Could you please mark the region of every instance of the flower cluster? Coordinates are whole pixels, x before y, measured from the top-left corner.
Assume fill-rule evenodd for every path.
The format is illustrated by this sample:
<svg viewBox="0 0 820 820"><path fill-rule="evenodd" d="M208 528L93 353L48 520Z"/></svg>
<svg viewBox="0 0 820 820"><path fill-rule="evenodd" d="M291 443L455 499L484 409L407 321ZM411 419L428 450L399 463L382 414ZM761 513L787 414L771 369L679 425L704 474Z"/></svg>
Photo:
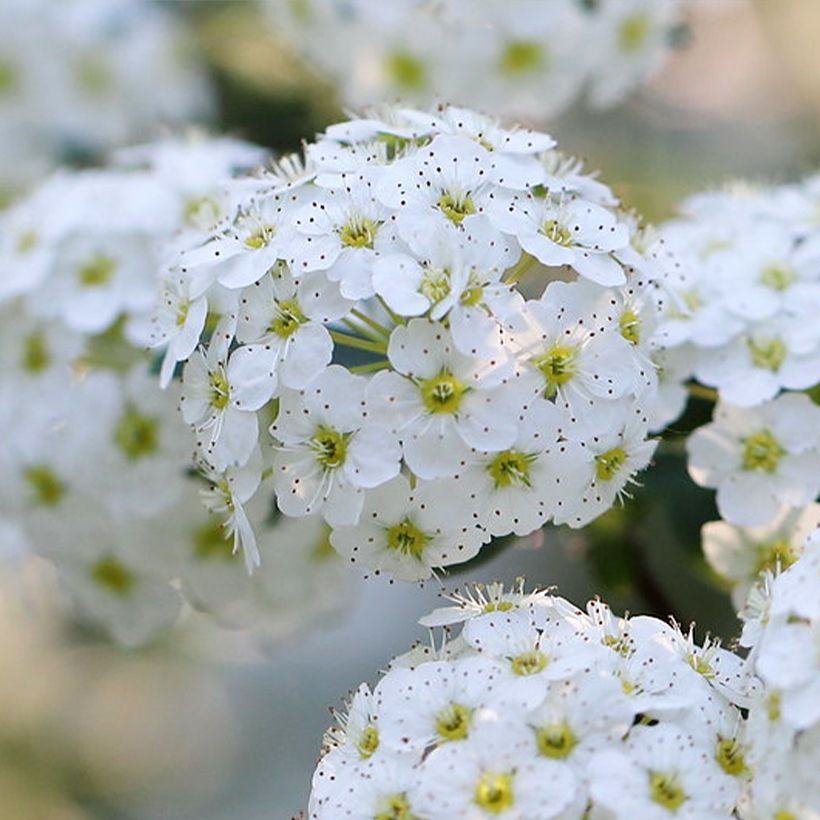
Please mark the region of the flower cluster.
<svg viewBox="0 0 820 820"><path fill-rule="evenodd" d="M704 529L704 549L711 566L733 586L737 606L763 570L787 567L798 555L803 537L816 520L816 507L805 509L820 493L820 408L802 393L820 383L820 331L814 317L820 305L820 239L815 222L819 180L814 177L797 184L757 189L741 187L693 196L682 205L683 216L664 225L653 251L657 263L658 323L656 339L662 348L660 381L668 395L682 397L684 381L695 379L697 392L718 399L712 422L694 432L687 443L690 475L699 485L716 489L718 510L726 522L715 522Z"/></svg>
<svg viewBox="0 0 820 820"><path fill-rule="evenodd" d="M151 135L159 122L182 124L209 112L212 97L203 72L186 54L182 31L158 4L144 0L5 0L0 9L0 29L9 33L0 44L0 185L13 186L36 178L58 161Z"/></svg>
<svg viewBox="0 0 820 820"><path fill-rule="evenodd" d="M109 169L55 175L3 215L0 245L0 417L4 432L0 448L0 515L11 538L26 539L31 549L55 562L63 582L86 614L100 622L124 643L139 643L175 620L184 599L229 625L251 625L272 636L332 605L345 594L333 562L328 562L327 535L319 521L269 528L269 507L258 503L248 510L260 533L260 550L270 554L265 570L250 580L222 520L228 500L220 480L208 485L189 476L193 440L177 411L179 390L160 391L147 349L157 300L157 274L163 259L187 233L217 223L232 207L223 190L224 179L263 160L262 150L244 143L191 137L123 151ZM239 480L232 491L251 495L254 486ZM313 583L329 594L307 594Z"/></svg>
<svg viewBox="0 0 820 820"><path fill-rule="evenodd" d="M751 648L750 661L763 684L750 706L747 730L748 760L755 773L744 804L743 818L817 818L820 805L820 783L817 778L820 755L820 598L820 536L816 533L806 542L804 555L775 578L769 573L762 584L753 591L743 615L745 623L741 644Z"/></svg>
<svg viewBox="0 0 820 820"><path fill-rule="evenodd" d="M197 434L198 458L207 475L248 491L226 495L226 507L251 565L259 558L241 506L269 476L279 510L289 517L321 517L332 527L331 544L351 561L410 580L424 578L435 568L466 561L494 536L530 533L550 521L580 527L608 509L652 456L655 444L647 435L658 405L651 341L653 302L645 280L649 265L641 251L642 234L603 184L556 151L550 136L525 130L510 130L464 109L446 108L434 114L399 109L333 126L306 148L304 161L291 157L267 174L234 182L229 192L236 212L215 230L199 232L168 267L155 337L166 349L162 380L169 384L177 361L183 361L181 413Z"/></svg>
<svg viewBox="0 0 820 820"><path fill-rule="evenodd" d="M595 107L617 104L661 65L671 49L682 18L682 0L552 0L547 10L539 0L513 0L502 5L494 0L476 0L466 3L455 0L395 0L389 3L375 3L371 0L302 0L298 2L267 0L270 24L311 61L339 83L343 100L354 107L393 99L411 100L425 105L435 101L454 100L491 112L539 122L564 110L583 93Z"/></svg>
<svg viewBox="0 0 820 820"><path fill-rule="evenodd" d="M455 598L458 606L437 610L420 623L432 627L464 623L460 635L448 637L440 648L414 650L395 660L373 690L362 684L336 727L327 733L324 753L314 775L309 811L310 820L349 818L413 818L417 820L500 817L518 820L597 817L654 819L731 817L747 779L742 710L755 694L742 660L713 641L698 644L691 633L650 617L617 618L601 601L590 602L585 612L548 593L505 592L497 584Z"/></svg>
<svg viewBox="0 0 820 820"><path fill-rule="evenodd" d="M820 306L820 234L815 223L820 180L811 178L799 184L757 190L742 188L694 196L681 206L685 217L669 222L660 230L665 248L659 257L664 298L658 330L664 346L675 351L677 372L693 375L702 385L717 389L725 402L742 407L753 407L773 399L781 390L805 390L820 381L820 328L814 318Z"/></svg>

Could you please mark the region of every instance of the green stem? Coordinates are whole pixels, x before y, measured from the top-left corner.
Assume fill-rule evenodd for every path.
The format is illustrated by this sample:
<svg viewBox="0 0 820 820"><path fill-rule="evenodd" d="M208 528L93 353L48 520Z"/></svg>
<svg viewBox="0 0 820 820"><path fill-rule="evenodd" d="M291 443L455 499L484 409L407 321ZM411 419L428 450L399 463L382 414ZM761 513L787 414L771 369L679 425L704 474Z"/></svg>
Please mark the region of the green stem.
<svg viewBox="0 0 820 820"><path fill-rule="evenodd" d="M704 387L698 384L692 383L686 385L688 391L690 395L713 403L717 403L719 396L718 391L711 388Z"/></svg>
<svg viewBox="0 0 820 820"><path fill-rule="evenodd" d="M352 315L381 335L390 338L391 330L387 328L369 316L354 308L350 311Z"/></svg>
<svg viewBox="0 0 820 820"><path fill-rule="evenodd" d="M337 344L374 353L385 355L387 351L387 346L385 342L378 343L347 334L336 330L330 330L331 337Z"/></svg>
<svg viewBox="0 0 820 820"><path fill-rule="evenodd" d="M379 344L383 342L385 337L372 331L368 328L362 326L350 319L346 318L341 320L344 325L352 331L355 335L363 336L367 339Z"/></svg>
<svg viewBox="0 0 820 820"><path fill-rule="evenodd" d="M381 296L376 296L382 306L388 314L391 320L397 325L401 325L406 324L405 319L397 314L389 307L385 301Z"/></svg>
<svg viewBox="0 0 820 820"><path fill-rule="evenodd" d="M505 284L516 284L538 263L538 259L527 253L524 254L517 264L508 270L503 280Z"/></svg>
<svg viewBox="0 0 820 820"><path fill-rule="evenodd" d="M360 365L356 365L348 368L350 372L362 374L374 372L389 368L391 363L386 359L382 359L375 362Z"/></svg>

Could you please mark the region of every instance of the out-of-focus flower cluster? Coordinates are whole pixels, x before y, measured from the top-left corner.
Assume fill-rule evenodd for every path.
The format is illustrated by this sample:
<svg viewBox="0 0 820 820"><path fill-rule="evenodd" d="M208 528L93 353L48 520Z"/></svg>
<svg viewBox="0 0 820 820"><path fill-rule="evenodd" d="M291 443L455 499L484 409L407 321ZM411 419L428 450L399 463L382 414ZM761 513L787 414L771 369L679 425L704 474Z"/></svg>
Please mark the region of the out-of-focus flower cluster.
<svg viewBox="0 0 820 820"><path fill-rule="evenodd" d="M582 95L595 107L609 106L621 101L660 66L671 51L682 17L683 0L552 0L546 8L542 0L513 0L504 4L493 0L397 0L385 4L376 0L265 0L272 28L339 84L343 101L357 107L401 98L425 105L446 100L536 123L561 112Z"/></svg>
<svg viewBox="0 0 820 820"><path fill-rule="evenodd" d="M811 177L803 182L771 188L740 187L692 196L681 208L683 216L664 225L654 250L658 265L658 288L662 296L656 338L662 347L660 383L672 402L685 400L684 380L696 380L696 391L717 400L712 422L695 431L687 443L690 475L699 485L716 489L717 508L724 520L704 527L704 548L710 564L734 589L735 603L741 607L747 591L764 570L789 566L799 553L804 536L819 522L817 505L810 506L820 491L820 408L804 392L820 384L820 326L816 320L820 306L820 232L817 225L819 179Z"/></svg>
<svg viewBox="0 0 820 820"><path fill-rule="evenodd" d="M157 277L165 256L187 233L215 223L233 207L223 191L224 179L264 160L264 152L252 145L196 137L170 140L122 152L107 169L54 175L3 215L0 230L0 419L4 432L0 446L0 511L9 541L15 538L56 563L62 581L87 615L103 623L122 643L139 643L174 622L184 599L230 626L251 626L274 638L335 605L346 593L332 561L325 561L327 536L320 522L291 522L279 528L267 526L271 511L262 501L247 511L257 524L266 567L250 580L221 519L222 497L214 487L190 477L193 438L177 412L178 390L160 391L147 348L158 294Z"/></svg>
<svg viewBox="0 0 820 820"><path fill-rule="evenodd" d="M168 12L149 0L6 0L0 6L0 29L5 33L0 44L0 186L12 187L32 181L61 160L100 151L126 142L153 136L159 123L184 124L210 113L211 93L203 70L196 63L182 31Z"/></svg>
<svg viewBox="0 0 820 820"><path fill-rule="evenodd" d="M550 818L730 818L750 780L743 711L755 698L758 685L741 658L710 639L699 645L692 633L651 617L617 618L600 600L589 603L585 612L546 592L505 591L493 584L454 598L458 606L438 610L420 621L429 628L464 623L459 634L445 633L443 642L397 657L372 691L362 684L336 727L328 732L323 756L314 775L309 811L310 820L375 817L427 819L500 817L521 820L546 820Z"/></svg>
<svg viewBox="0 0 820 820"><path fill-rule="evenodd" d="M200 467L222 494L222 506L251 567L259 562L254 536L242 508L262 487L272 486L279 510L290 518L322 518L333 528L329 543L353 562L409 580L425 578L436 568L468 560L493 536L528 534L550 521L580 527L608 509L650 459L656 444L647 435L659 412L652 352L653 309L647 279L651 266L642 250L643 235L604 185L558 151L547 134L503 127L464 109L446 108L432 114L403 109L335 125L306 148L305 158L288 158L270 173L236 181L228 189L234 208L216 230L203 230L170 262L154 342L166 348L161 380L170 384L177 361L183 361L182 414L195 431Z"/></svg>

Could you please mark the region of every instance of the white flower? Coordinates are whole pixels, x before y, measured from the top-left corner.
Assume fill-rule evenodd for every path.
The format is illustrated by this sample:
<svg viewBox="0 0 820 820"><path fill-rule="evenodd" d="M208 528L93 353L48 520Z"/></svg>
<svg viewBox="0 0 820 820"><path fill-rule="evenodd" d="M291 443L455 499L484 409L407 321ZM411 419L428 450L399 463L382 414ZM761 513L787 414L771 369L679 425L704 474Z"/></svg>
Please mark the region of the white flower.
<svg viewBox="0 0 820 820"><path fill-rule="evenodd" d="M394 370L377 373L367 388L367 405L374 418L388 424L401 441L405 462L419 478L431 479L456 474L462 461L469 457L470 447L497 453L512 444L516 435L516 406L521 394L504 381L510 371L503 353L488 361L465 355L456 351L445 325L415 318L392 332L388 348L388 358Z"/></svg>
<svg viewBox="0 0 820 820"><path fill-rule="evenodd" d="M330 539L332 546L344 557L355 563L360 562L377 574L385 570L400 580L418 580L429 577L436 568L466 561L473 557L488 539L486 532L460 509L465 505L458 497L449 498L450 503L442 503L441 488L435 483L420 482L411 490L407 479L400 475L368 492L357 524L334 527Z"/></svg>
<svg viewBox="0 0 820 820"><path fill-rule="evenodd" d="M378 487L393 478L399 472L400 450L387 428L373 423L365 409L364 397L365 379L351 374L341 366L333 365L326 369L302 391L282 391L279 415L269 431L281 444L277 447L273 464L273 480L279 507L286 515L299 516L321 512L331 525L354 524L358 521L365 498L364 489Z"/></svg>
<svg viewBox="0 0 820 820"><path fill-rule="evenodd" d="M180 405L185 422L193 426L199 438L197 444L203 456L218 472L231 465L238 466L247 462L257 445L258 433L258 422L256 413L272 395L274 383L266 364L239 348L228 357L215 342L209 348L207 353L199 349L187 362L183 372Z"/></svg>
<svg viewBox="0 0 820 820"><path fill-rule="evenodd" d="M626 281L624 269L612 254L629 244L629 231L625 224L620 224L612 212L594 203L571 197L556 201L548 196L539 198L530 194L496 197L489 214L491 220L498 229L516 237L525 250L545 265L556 266L568 265L585 277L603 286L621 285Z"/></svg>
<svg viewBox="0 0 820 820"><path fill-rule="evenodd" d="M761 526L773 521L782 504L800 506L811 502L820 491L820 410L808 397L797 394L787 394L754 409L743 409L724 404L718 405L712 423L696 430L687 442L690 476L700 485L717 489L717 504L722 517L731 523L747 526Z"/></svg>
<svg viewBox="0 0 820 820"><path fill-rule="evenodd" d="M239 303L236 337L243 345L244 355L270 374L272 395L277 395L279 381L287 388L302 389L330 363L334 344L325 325L346 315L350 309L350 303L341 296L337 286L328 283L321 273L304 274L294 279L287 269L277 268L243 292Z"/></svg>
<svg viewBox="0 0 820 820"><path fill-rule="evenodd" d="M590 790L594 801L616 818L645 818L649 820L661 820L665 818L695 818L729 816L737 796L737 786L733 779L721 771L717 763L693 743L690 737L671 726L637 727L630 733L625 752L605 751L596 756L590 764L593 773Z"/></svg>

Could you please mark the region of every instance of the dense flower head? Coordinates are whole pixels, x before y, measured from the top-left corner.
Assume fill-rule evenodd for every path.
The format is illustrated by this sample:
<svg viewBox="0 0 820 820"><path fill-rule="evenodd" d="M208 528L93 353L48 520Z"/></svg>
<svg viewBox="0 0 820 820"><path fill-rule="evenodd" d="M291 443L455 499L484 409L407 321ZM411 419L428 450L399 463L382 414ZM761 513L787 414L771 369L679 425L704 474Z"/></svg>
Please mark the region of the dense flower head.
<svg viewBox="0 0 820 820"><path fill-rule="evenodd" d="M160 327L184 328L189 315L173 314L169 295L158 305L158 272L164 259L188 233L234 217L223 183L237 171L255 166L266 158L262 149L241 142L190 135L123 151L104 169L54 175L3 214L0 227L0 417L4 432L0 448L0 518L16 540L56 564L61 580L83 611L125 644L139 644L174 622L184 601L229 626L251 627L271 639L334 607L346 594L322 522L286 522L281 529L270 525L270 511L264 503L242 508L259 483L260 463L251 459L241 471L193 479L190 468L194 441L178 410L178 384L164 392L158 386L154 359L146 348ZM268 556L265 571L249 579L238 545L238 531L256 531L258 553ZM327 594L309 593L315 583Z"/></svg>
<svg viewBox="0 0 820 820"><path fill-rule="evenodd" d="M322 0L266 0L270 27L338 83L344 102L358 106L397 98L423 104L452 99L489 111L540 121L559 113L583 94L594 107L618 103L662 65L671 50L682 19L683 0L551 0L548 10L539 0L515 0L501 5L494 0L394 0L390 2Z"/></svg>
<svg viewBox="0 0 820 820"><path fill-rule="evenodd" d="M547 134L511 128L462 109L444 108L431 113L391 108L331 127L305 148L305 160L290 158L260 176L237 180L228 188L234 214L212 229L189 233L167 268L163 285L171 310L156 317L155 343L166 347L161 379L167 385L183 360L181 411L196 433L198 461L214 476L242 470L254 459L263 459L261 488L273 488L279 510L289 517L321 517L332 527L331 545L353 562L409 580L427 578L436 568L468 560L493 536L530 533L550 521L580 527L609 508L651 459L655 444L647 433L658 417L651 288L652 263L640 249L644 236L605 185L556 150ZM250 531L240 531L250 564L258 563Z"/></svg>
<svg viewBox="0 0 820 820"><path fill-rule="evenodd" d="M755 819L767 817L786 818L815 818L820 806L820 785L816 776L820 760L820 578L820 538L816 532L807 540L802 556L776 576L769 572L751 594L743 615L745 622L742 644L750 649L749 661L762 684L750 704L747 734L748 756L755 773L742 805L741 817Z"/></svg>
<svg viewBox="0 0 820 820"><path fill-rule="evenodd" d="M191 58L183 33L170 13L148 0L5 0L0 11L0 28L9 33L0 45L0 189L32 181L64 159L101 151L126 142L153 136L159 124L183 124L207 115L211 106L211 93L203 70Z"/></svg>
<svg viewBox="0 0 820 820"><path fill-rule="evenodd" d="M681 205L682 216L664 225L659 232L664 243L658 256L662 297L658 333L663 346L677 352L680 377L692 377L709 388L715 388L726 403L748 408L768 402L783 390L805 390L820 382L820 328L814 318L820 305L820 236L816 222L818 178L809 178L799 183L771 188L737 187L692 197Z"/></svg>
<svg viewBox="0 0 820 820"><path fill-rule="evenodd" d="M751 772L746 762L744 708L753 700L755 684L741 659L712 640L697 644L692 633L649 616L617 617L598 599L582 610L547 592L524 593L523 586L508 592L497 584L455 597L455 606L438 610L421 623L433 626L462 624L459 634L446 631L444 642L396 658L372 690L363 683L326 737L322 756L314 775L308 816L313 820L348 818L413 818L419 820L454 818L541 820L552 818L693 818L731 817Z"/></svg>

